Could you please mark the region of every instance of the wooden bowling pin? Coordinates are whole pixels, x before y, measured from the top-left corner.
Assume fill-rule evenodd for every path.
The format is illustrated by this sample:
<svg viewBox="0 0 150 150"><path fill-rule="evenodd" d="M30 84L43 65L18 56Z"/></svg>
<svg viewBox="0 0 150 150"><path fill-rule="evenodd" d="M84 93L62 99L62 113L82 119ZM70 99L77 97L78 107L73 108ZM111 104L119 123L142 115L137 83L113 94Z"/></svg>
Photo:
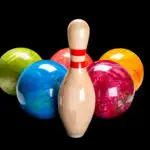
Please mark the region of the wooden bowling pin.
<svg viewBox="0 0 150 150"><path fill-rule="evenodd" d="M88 45L89 35L90 30L88 25L85 21L80 19L76 19L71 22L68 27L68 39L70 51L71 58L70 66L69 68L66 76L60 87L58 97L58 108L60 116L65 128L68 135L69 136L73 138L78 138L83 136L87 130L88 127L92 119L94 113L95 105L95 93L93 85L91 80L86 69L85 62L85 57L87 45Z"/></svg>

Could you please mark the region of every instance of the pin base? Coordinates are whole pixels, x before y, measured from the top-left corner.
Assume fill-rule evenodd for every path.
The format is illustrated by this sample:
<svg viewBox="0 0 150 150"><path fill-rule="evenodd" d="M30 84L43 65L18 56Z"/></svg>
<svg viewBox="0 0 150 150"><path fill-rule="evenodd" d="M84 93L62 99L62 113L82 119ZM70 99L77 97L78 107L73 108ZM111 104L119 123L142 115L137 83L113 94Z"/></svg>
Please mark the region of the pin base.
<svg viewBox="0 0 150 150"><path fill-rule="evenodd" d="M75 138L80 138L84 136L82 135L77 135L75 136L70 136L68 137Z"/></svg>

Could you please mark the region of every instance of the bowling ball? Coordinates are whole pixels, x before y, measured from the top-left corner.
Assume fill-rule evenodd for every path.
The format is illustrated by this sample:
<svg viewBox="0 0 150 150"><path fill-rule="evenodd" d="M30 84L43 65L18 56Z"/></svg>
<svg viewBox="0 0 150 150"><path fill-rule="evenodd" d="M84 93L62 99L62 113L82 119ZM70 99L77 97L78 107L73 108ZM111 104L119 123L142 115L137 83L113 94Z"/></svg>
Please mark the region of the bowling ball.
<svg viewBox="0 0 150 150"><path fill-rule="evenodd" d="M137 91L141 85L143 81L144 75L144 68L142 63L140 59L136 54L131 51L127 49L120 48L116 48L111 50L110 50L105 53L100 59L101 60L111 60L120 64L121 65L128 71L132 78L134 83L135 91Z"/></svg>
<svg viewBox="0 0 150 150"><path fill-rule="evenodd" d="M57 100L58 90L62 81L63 81L65 75L67 71L67 69L62 65L56 62L49 60L41 60L32 64L24 70L20 76L16 87L17 95L18 100L21 107L29 115L39 119L49 119L55 117L57 110Z"/></svg>
<svg viewBox="0 0 150 150"><path fill-rule="evenodd" d="M69 68L70 64L70 49L69 48L65 48L63 49L62 49L56 52L50 59L55 61L63 65L67 68ZM86 62L86 66L87 66L93 63L93 61L91 57L86 53L85 62Z"/></svg>
<svg viewBox="0 0 150 150"><path fill-rule="evenodd" d="M134 84L132 79L128 72L120 65L119 64L112 61L106 60L101 60L95 62L86 68L89 74L91 79L95 90L96 97L96 101L95 114L99 117L107 119L113 118L119 116L129 109L134 97Z"/></svg>
<svg viewBox="0 0 150 150"><path fill-rule="evenodd" d="M21 47L17 47L19 48L14 48L8 51L1 56L0 61L0 88L5 92L8 94L15 96L16 94L16 85L19 77L21 73L26 67L35 62L39 60L41 60L41 58L37 53L30 49Z"/></svg>

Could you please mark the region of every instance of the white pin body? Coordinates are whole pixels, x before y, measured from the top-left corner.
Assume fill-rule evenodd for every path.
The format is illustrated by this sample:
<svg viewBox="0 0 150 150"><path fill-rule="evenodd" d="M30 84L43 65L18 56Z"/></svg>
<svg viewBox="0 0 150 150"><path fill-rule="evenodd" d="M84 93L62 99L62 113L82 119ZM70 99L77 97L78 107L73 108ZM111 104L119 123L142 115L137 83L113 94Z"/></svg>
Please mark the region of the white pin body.
<svg viewBox="0 0 150 150"><path fill-rule="evenodd" d="M94 113L95 107L95 93L93 85L88 73L86 69L86 67L82 68L72 68L70 67L66 76L59 90L58 99L58 109L60 116L61 119L67 132L70 137L77 138L82 137L85 133L92 119ZM87 23L85 21L80 19L76 19L71 22L68 27L68 39L70 50L74 49L75 50L84 50L87 48L89 37L89 27ZM85 60L85 56L71 56L71 60L74 62L84 62Z"/></svg>
<svg viewBox="0 0 150 150"><path fill-rule="evenodd" d="M90 123L94 113L95 107L95 94L94 89L92 85L92 83L85 69L81 69L80 72L77 72L76 69L70 69L64 81L61 86L60 90L59 91L59 103L58 107L59 113L65 128L69 136L73 138L77 138L82 137L85 133Z"/></svg>

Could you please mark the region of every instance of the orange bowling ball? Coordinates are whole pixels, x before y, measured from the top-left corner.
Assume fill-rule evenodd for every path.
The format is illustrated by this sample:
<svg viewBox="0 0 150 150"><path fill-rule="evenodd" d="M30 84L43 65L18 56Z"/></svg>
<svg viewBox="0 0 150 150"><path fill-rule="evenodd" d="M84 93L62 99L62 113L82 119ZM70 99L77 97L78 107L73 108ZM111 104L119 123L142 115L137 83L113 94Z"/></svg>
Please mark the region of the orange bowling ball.
<svg viewBox="0 0 150 150"><path fill-rule="evenodd" d="M56 52L50 59L59 63L63 65L67 68L69 68L70 64L70 49L69 48L65 48L63 49L62 49ZM86 59L85 57L86 66L87 66L93 63L93 61L91 57L86 53Z"/></svg>
<svg viewBox="0 0 150 150"><path fill-rule="evenodd" d="M144 68L142 63L140 59L136 54L131 51L127 49L121 48L114 48L116 49L112 49L103 54L101 58L100 56L100 60L111 60L115 62L116 62L124 67L128 72L131 76L133 80L135 89L135 91L137 91L141 85L143 81L144 75Z"/></svg>

